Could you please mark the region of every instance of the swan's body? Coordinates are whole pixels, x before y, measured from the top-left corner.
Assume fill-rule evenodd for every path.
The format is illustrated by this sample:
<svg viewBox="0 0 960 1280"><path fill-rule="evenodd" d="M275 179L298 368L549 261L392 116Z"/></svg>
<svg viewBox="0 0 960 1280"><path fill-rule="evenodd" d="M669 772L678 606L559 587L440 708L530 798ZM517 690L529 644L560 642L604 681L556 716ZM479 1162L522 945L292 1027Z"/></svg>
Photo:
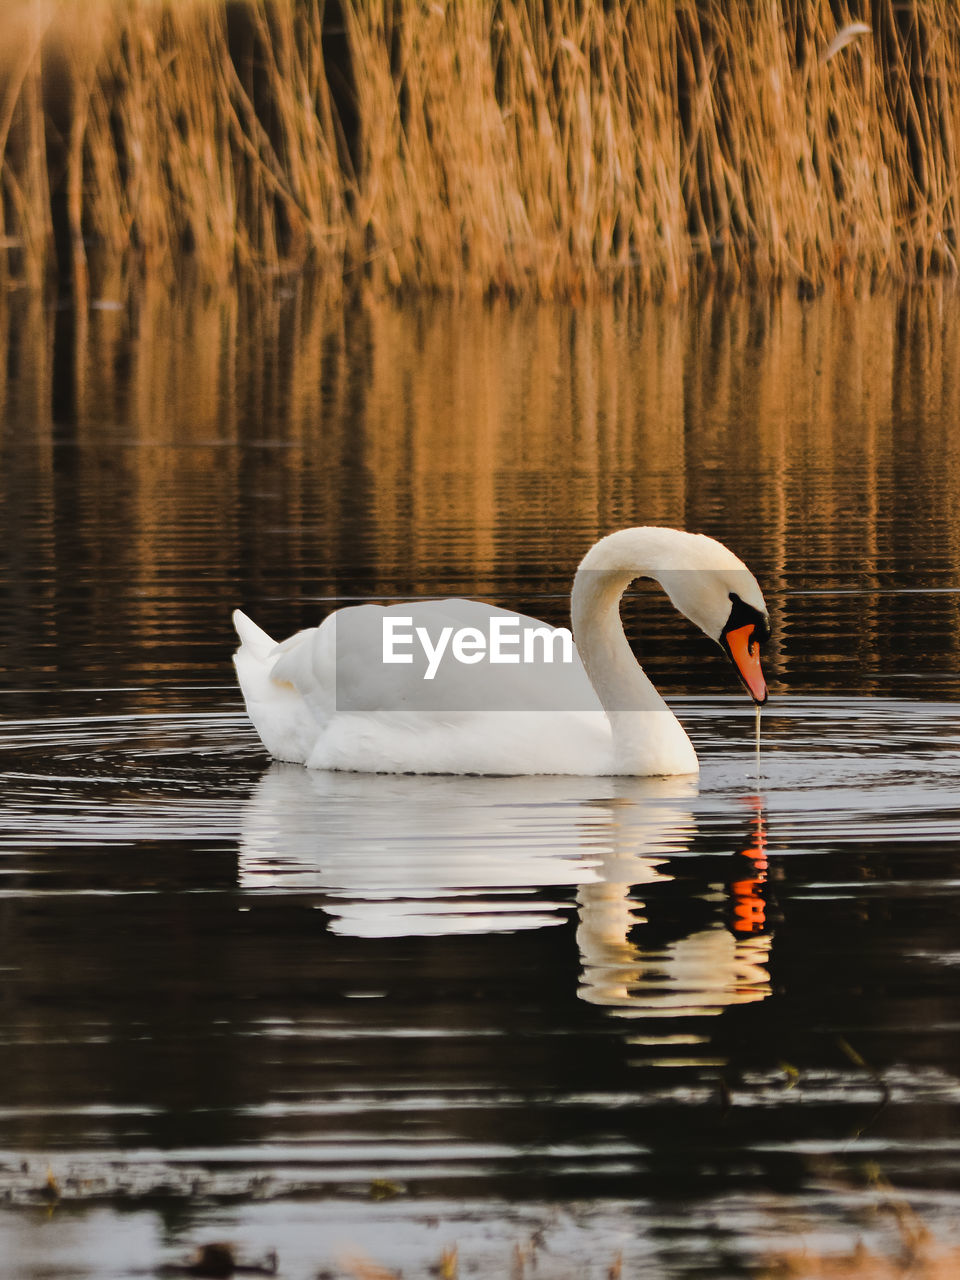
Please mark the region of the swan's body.
<svg viewBox="0 0 960 1280"><path fill-rule="evenodd" d="M635 660L619 619L619 600L631 581L642 576L658 580L677 608L720 644L733 659L756 702L767 696L755 648L769 634L764 600L753 575L731 551L711 538L670 529L638 528L611 534L590 549L576 573L571 607L576 648L568 662L437 661L433 679L424 680L429 662L410 645L411 662L384 662L385 624L408 632L419 626L435 641L444 627L489 632L496 619L518 619L519 651L525 632L555 633L546 624L474 601L446 600L382 607L370 604L344 608L279 645L238 610L233 617L242 643L234 658L248 712L271 756L315 768L390 773L653 775L696 773L699 764L689 737Z"/></svg>

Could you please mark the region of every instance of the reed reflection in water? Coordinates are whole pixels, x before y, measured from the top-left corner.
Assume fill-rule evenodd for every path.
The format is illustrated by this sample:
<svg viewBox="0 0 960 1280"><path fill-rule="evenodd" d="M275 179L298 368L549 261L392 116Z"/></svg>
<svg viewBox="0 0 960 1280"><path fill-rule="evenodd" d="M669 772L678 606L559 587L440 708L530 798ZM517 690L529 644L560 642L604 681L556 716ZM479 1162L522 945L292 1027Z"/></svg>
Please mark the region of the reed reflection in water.
<svg viewBox="0 0 960 1280"><path fill-rule="evenodd" d="M447 302L329 308L310 284L278 282L272 292L201 294L174 306L161 292L105 289L83 315L15 294L0 305L0 712L0 858L2 1183L16 1226L0 1225L19 1277L103 1271L103 1218L71 1220L69 1258L31 1231L49 1163L61 1190L53 1211L137 1205L147 1217L128 1267L176 1260L199 1235L237 1233L255 1257L278 1246L286 1275L311 1277L332 1259L340 1223L412 1273L438 1261L427 1217L454 1223L461 1246L486 1233L508 1260L520 1232L543 1230L575 1268L615 1236L629 1262L697 1279L754 1264L784 1221L842 1224L848 1242L877 1202L861 1171L869 1158L943 1225L956 1209L956 969L960 463L960 311L953 296L741 300L708 296L667 309L488 307ZM751 563L773 610L772 678L757 778L751 709L710 644L681 623L661 595L637 588L623 610L646 667L687 726L705 769L694 795L612 780L340 778L269 766L244 718L229 662L234 605L284 636L348 599L463 593L565 625L573 568L597 535L640 521L703 529ZM408 1189L382 1205L368 1194L377 1180Z"/></svg>
<svg viewBox="0 0 960 1280"><path fill-rule="evenodd" d="M203 294L182 307L149 290L118 309L49 313L30 298L9 300L0 323L0 410L4 418L1 530L7 550L3 585L12 606L0 624L10 672L36 672L45 684L112 678L130 657L138 678L204 681L222 670L231 606L244 603L273 634L316 622L334 598L457 593L487 598L563 624L572 569L598 535L638 521L702 530L732 545L757 573L775 612L771 668L795 690L846 687L889 693L909 677L943 688L960 655L955 567L960 557L960 393L954 356L960 345L959 309L951 295L816 301L718 299L653 311L620 311L613 303L569 310L439 303L405 309L382 305L331 311L306 286L274 294ZM727 687L703 640L685 638L667 658L648 645L644 663L674 676L680 689ZM669 605L653 596L627 611L627 624L668 631Z"/></svg>

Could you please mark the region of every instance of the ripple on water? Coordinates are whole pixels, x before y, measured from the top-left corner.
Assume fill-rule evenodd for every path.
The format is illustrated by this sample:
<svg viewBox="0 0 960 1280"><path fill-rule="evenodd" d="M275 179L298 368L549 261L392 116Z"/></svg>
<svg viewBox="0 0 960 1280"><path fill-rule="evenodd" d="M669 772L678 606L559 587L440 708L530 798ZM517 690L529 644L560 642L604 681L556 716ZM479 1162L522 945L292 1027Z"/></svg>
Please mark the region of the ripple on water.
<svg viewBox="0 0 960 1280"><path fill-rule="evenodd" d="M531 1184L560 1196L649 1196L723 1176L727 1188L801 1179L814 1161L844 1162L852 1148L913 1185L960 1170L960 1143L926 1134L931 1110L944 1115L960 1102L942 983L950 974L956 947L942 946L960 896L952 852L960 827L956 786L960 739L953 707L894 699L776 699L764 714L759 778L752 748L752 711L736 699L679 700L704 762L700 780L428 778L322 774L264 763L243 715L232 711L10 721L4 748L0 896L25 902L0 954L13 999L0 1038L20 1072L7 1080L0 1132L12 1156L0 1166L0 1191L10 1203L268 1202L298 1194L364 1200L375 1182L411 1188L417 1197L519 1194ZM214 1057L223 1069L205 1086L196 1066ZM884 911L886 949L866 926ZM945 1043L913 1052L928 1032Z"/></svg>

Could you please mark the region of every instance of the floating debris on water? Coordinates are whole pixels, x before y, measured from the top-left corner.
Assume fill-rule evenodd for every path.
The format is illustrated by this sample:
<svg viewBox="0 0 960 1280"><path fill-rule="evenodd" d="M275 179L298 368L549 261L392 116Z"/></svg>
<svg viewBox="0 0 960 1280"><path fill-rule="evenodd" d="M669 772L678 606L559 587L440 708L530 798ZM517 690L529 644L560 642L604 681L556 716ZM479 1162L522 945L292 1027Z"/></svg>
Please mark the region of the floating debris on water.
<svg viewBox="0 0 960 1280"><path fill-rule="evenodd" d="M278 1258L275 1251L271 1251L257 1261L243 1259L231 1242L214 1241L198 1246L189 1260L183 1264L165 1267L162 1274L171 1275L206 1277L212 1280L226 1280L230 1277L243 1275L274 1276L278 1274Z"/></svg>

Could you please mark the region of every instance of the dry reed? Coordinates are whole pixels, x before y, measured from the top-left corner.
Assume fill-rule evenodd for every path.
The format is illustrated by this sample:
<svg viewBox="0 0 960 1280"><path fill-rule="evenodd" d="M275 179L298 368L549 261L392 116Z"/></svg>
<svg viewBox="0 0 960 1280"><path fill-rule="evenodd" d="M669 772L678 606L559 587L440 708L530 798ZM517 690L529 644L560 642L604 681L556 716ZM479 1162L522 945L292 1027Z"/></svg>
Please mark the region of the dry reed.
<svg viewBox="0 0 960 1280"><path fill-rule="evenodd" d="M611 287L678 295L696 272L798 283L811 290L833 275L851 282L957 272L960 27L950 0L875 0L850 11L827 0L789 0L754 6L695 0L342 0L328 14L321 0L15 0L0 10L0 275L37 286L56 268L82 284L91 245L111 256L132 250L143 271L170 276L185 257L215 283L246 267L271 271L312 266L331 279L365 279L375 290L421 289L568 297Z"/></svg>

